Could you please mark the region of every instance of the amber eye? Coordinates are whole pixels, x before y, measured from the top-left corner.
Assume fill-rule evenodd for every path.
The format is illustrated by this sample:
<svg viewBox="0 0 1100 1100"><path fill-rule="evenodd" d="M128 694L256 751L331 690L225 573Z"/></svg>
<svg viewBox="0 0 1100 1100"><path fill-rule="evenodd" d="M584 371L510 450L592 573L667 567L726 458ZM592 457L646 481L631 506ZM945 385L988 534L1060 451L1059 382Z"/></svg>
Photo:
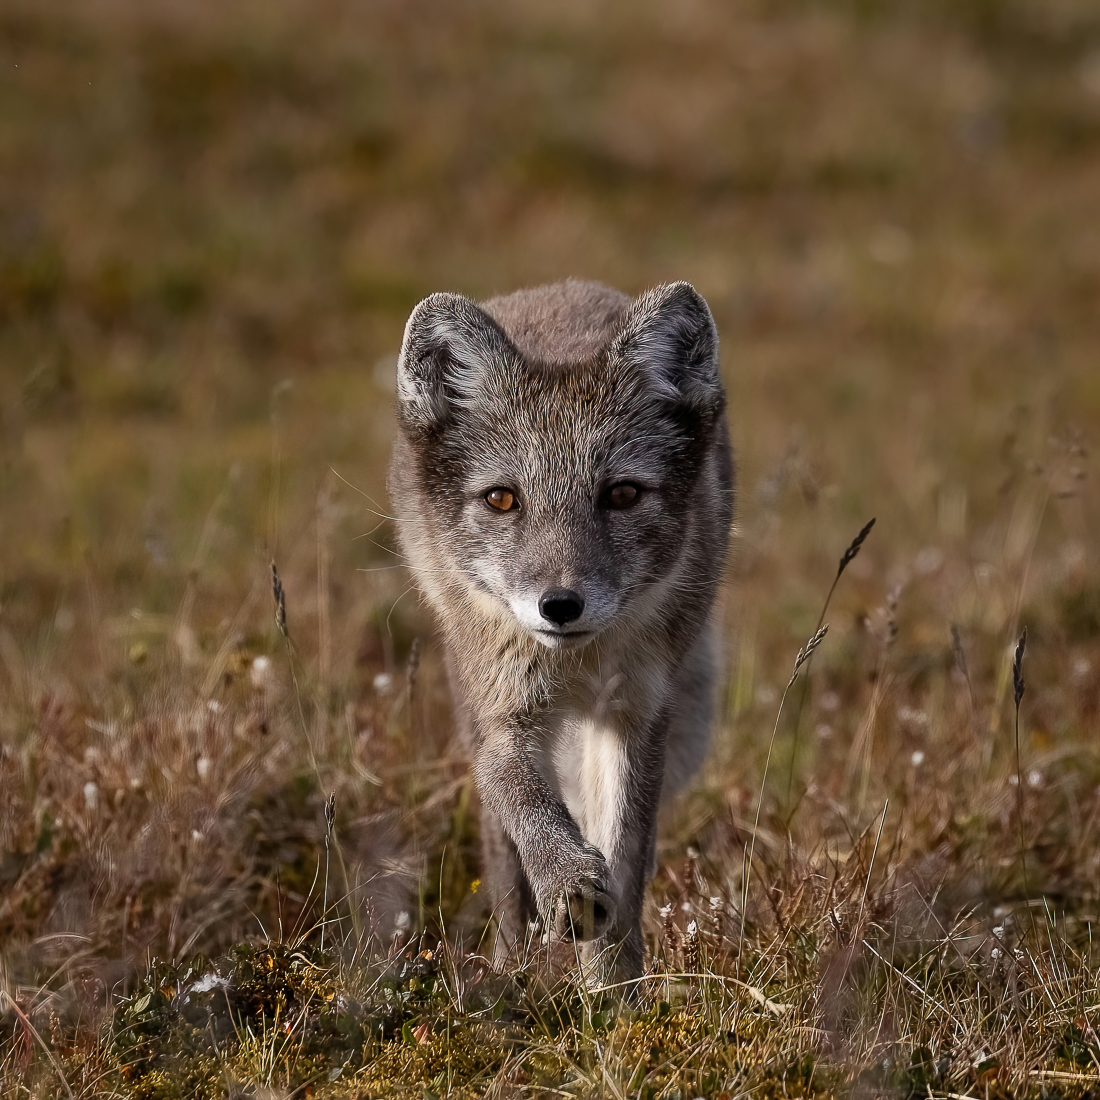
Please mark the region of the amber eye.
<svg viewBox="0 0 1100 1100"><path fill-rule="evenodd" d="M500 511L505 512L512 510L516 507L516 500L512 491L505 488L494 488L487 493L485 497L486 502L492 507Z"/></svg>
<svg viewBox="0 0 1100 1100"><path fill-rule="evenodd" d="M607 495L607 504L614 509L625 509L630 507L638 500L639 492L637 486L627 483L623 483L612 486Z"/></svg>

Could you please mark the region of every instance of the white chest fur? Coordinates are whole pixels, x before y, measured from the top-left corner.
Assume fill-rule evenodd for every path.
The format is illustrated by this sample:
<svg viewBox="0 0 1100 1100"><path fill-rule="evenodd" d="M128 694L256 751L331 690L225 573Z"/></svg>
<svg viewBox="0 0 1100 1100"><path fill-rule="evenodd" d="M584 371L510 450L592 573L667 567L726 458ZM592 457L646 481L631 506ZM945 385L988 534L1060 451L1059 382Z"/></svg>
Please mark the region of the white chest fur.
<svg viewBox="0 0 1100 1100"><path fill-rule="evenodd" d="M564 719L555 734L550 760L553 771L552 779L586 841L599 849L611 861L619 848L627 763L625 736L614 724L585 716L569 716Z"/></svg>

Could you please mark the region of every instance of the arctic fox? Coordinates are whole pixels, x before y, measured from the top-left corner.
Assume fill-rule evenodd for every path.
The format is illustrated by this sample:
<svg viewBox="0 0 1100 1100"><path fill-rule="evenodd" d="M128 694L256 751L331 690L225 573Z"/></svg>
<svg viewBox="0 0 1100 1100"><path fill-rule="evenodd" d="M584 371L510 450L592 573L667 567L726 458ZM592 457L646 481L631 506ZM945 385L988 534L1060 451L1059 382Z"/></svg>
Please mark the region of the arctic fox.
<svg viewBox="0 0 1100 1100"><path fill-rule="evenodd" d="M480 798L483 858L493 900L498 965L522 943L533 921L549 940L586 940L585 957L600 975L631 979L643 971L642 906L653 862L658 804L696 771L707 747L714 675L713 603L726 558L733 501L733 469L714 321L705 300L684 281L660 286L634 299L598 283L570 280L476 303L457 294L436 293L419 303L408 320L398 364L398 436L389 479L399 537L422 593L438 617L460 734L470 756Z"/></svg>

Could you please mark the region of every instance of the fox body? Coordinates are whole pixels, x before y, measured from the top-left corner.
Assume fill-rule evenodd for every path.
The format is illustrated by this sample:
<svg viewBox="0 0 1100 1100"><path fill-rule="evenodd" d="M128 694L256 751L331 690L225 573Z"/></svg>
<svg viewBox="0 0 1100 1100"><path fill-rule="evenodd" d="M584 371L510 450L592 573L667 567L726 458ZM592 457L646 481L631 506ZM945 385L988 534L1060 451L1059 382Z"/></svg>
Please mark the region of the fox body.
<svg viewBox="0 0 1100 1100"><path fill-rule="evenodd" d="M482 804L481 832L486 875L492 888L498 962L521 944L532 921L541 921L552 939L586 941L586 955L604 974L637 977L643 964L642 906L654 856L656 816L662 798L683 784L700 764L707 746L714 672L713 602L726 557L732 510L733 474L714 322L705 301L686 283L666 284L633 299L600 284L572 280L476 303L455 294L434 294L417 305L408 322L398 364L398 432L390 479L400 541L423 594L439 619L460 735L470 756Z"/></svg>

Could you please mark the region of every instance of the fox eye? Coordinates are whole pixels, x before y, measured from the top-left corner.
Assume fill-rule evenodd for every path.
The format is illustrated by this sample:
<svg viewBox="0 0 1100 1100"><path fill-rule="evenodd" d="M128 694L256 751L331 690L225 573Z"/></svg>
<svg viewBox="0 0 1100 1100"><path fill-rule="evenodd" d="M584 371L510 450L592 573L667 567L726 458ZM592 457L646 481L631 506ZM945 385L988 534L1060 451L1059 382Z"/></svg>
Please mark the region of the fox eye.
<svg viewBox="0 0 1100 1100"><path fill-rule="evenodd" d="M502 512L510 511L518 506L514 493L506 488L497 487L489 491L485 497L486 503L491 507Z"/></svg>
<svg viewBox="0 0 1100 1100"><path fill-rule="evenodd" d="M610 508L618 510L630 508L638 500L639 492L637 486L625 482L611 486L606 495L606 503Z"/></svg>

